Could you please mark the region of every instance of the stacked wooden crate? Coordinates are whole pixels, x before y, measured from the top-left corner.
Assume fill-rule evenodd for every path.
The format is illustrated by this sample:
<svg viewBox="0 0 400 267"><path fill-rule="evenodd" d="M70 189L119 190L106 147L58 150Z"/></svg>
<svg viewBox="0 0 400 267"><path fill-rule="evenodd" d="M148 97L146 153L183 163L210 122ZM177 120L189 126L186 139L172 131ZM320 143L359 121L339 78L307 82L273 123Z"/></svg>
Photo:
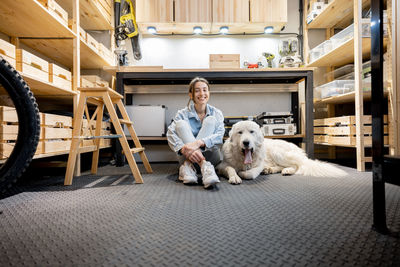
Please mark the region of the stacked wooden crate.
<svg viewBox="0 0 400 267"><path fill-rule="evenodd" d="M70 150L71 141L72 137L72 117L60 115L44 113L41 113L41 129L40 140L42 142L38 146L42 145L42 153L52 153L57 152L66 151Z"/></svg>
<svg viewBox="0 0 400 267"><path fill-rule="evenodd" d="M334 117L314 120L314 139L315 143L334 145L341 146L356 147L356 120L355 116L342 116L340 117ZM372 146L372 120L370 115L363 116L364 134L364 146ZM388 135L387 117L385 114L384 129L385 134L384 139L385 144L388 144Z"/></svg>
<svg viewBox="0 0 400 267"><path fill-rule="evenodd" d="M64 89L67 90L72 90L72 77L71 72L53 63L49 63L49 82L53 83L54 85Z"/></svg>
<svg viewBox="0 0 400 267"><path fill-rule="evenodd" d="M96 124L95 120L90 123L90 127L88 127L88 122L87 120L83 120L83 136L95 136ZM111 123L108 121L102 121L101 126L101 130L100 135L103 136L111 135ZM111 139L106 139L102 138L101 140L100 138L100 147L102 148L111 146ZM95 145L94 140L96 139L93 139L89 140L83 140L82 145L84 147L91 146Z"/></svg>
<svg viewBox="0 0 400 267"><path fill-rule="evenodd" d="M7 61L15 68L16 66L16 61L15 46L12 44L1 39L0 40L0 55Z"/></svg>
<svg viewBox="0 0 400 267"><path fill-rule="evenodd" d="M16 110L12 107L4 106L0 106L0 160L8 158L13 150L18 136L18 119ZM38 145L38 147L35 154L43 154L42 146Z"/></svg>
<svg viewBox="0 0 400 267"><path fill-rule="evenodd" d="M26 75L29 75L40 81L45 82L49 82L49 63L45 60L29 52L22 49L16 49L16 69Z"/></svg>
<svg viewBox="0 0 400 267"><path fill-rule="evenodd" d="M45 7L46 7L49 12L55 16L58 21L62 23L63 25L68 26L68 13L54 0L37 0Z"/></svg>

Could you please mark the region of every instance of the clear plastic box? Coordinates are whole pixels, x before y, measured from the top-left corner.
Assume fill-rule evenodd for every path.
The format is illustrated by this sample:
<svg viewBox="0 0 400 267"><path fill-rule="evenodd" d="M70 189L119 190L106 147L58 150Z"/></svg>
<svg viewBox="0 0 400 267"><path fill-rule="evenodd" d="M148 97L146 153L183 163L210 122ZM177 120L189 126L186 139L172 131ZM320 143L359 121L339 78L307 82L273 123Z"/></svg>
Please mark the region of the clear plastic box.
<svg viewBox="0 0 400 267"><path fill-rule="evenodd" d="M334 80L334 81L324 84L315 88L316 94L316 95L320 94L319 95L321 99L350 92L355 90L354 89L354 80Z"/></svg>

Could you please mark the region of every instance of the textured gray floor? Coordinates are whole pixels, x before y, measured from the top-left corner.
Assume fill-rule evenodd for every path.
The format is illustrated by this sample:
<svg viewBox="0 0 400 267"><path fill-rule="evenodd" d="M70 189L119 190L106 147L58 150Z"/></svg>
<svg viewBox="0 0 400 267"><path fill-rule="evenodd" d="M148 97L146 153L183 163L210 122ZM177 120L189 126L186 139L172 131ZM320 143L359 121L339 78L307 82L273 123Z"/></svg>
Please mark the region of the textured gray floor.
<svg viewBox="0 0 400 267"><path fill-rule="evenodd" d="M279 175L260 176L256 181L247 181L237 186L230 185L225 178L214 190L205 190L200 186L187 186L177 181L177 164L153 164L154 174L144 174L145 184L134 184L132 176L117 182L120 177L129 173L128 167L120 168L110 166L102 167L98 176L87 175L74 179L72 187L62 187L62 177L52 177L31 182L22 188L25 192L0 200L0 266L237 266L355 266L400 266L400 240L378 234L371 230L372 207L371 202L371 173L360 173L347 167L350 176L343 178L317 178L297 176L287 177ZM387 185L388 225L395 230L400 230L400 187Z"/></svg>

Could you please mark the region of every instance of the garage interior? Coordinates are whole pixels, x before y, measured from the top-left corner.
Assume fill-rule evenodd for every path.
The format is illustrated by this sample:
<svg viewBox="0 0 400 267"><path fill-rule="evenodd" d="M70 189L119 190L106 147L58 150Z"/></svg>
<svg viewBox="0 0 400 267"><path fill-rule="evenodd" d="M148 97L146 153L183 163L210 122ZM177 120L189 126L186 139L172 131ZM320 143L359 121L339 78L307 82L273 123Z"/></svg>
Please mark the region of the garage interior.
<svg viewBox="0 0 400 267"><path fill-rule="evenodd" d="M400 3L389 0L231 0L117 0L8 0L0 5L0 56L4 59L0 71L0 261L0 266L177 266L327 266L400 266L400 183L397 172L399 150L400 76ZM187 105L189 82L198 75L210 81L210 104L223 111L226 136L236 121L251 120L259 124L266 138L282 139L300 146L309 158L329 162L347 173L346 177L321 177L300 175L264 174L235 186L219 174L220 182L207 190L200 184L188 185L179 180L179 165L176 153L169 147L166 132L177 111ZM12 77L22 77L30 88L27 95L33 111L18 102L7 84L11 76L2 70L13 68ZM133 37L118 28L128 5L132 12L127 18L135 23ZM262 124L267 115L286 120L284 124ZM124 139L133 153L132 160L123 143ZM110 96L112 109L107 103L106 95ZM121 99L123 107L115 104ZM132 124L134 132L127 130Z"/></svg>

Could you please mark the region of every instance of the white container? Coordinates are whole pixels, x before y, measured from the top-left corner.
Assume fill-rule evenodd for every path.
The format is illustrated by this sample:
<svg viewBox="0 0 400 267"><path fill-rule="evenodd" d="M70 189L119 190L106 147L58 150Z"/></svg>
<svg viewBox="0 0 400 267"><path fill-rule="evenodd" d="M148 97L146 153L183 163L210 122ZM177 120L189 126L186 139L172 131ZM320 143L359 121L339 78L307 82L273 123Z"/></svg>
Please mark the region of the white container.
<svg viewBox="0 0 400 267"><path fill-rule="evenodd" d="M315 88L315 91L319 91L321 99L350 92L355 90L354 89L354 80L334 80L334 81L324 84Z"/></svg>
<svg viewBox="0 0 400 267"><path fill-rule="evenodd" d="M128 114L130 118L133 123L133 127L136 132L137 136L165 136L166 130L166 107L161 105L129 105L125 107ZM124 131L127 136L130 136L130 134L127 128L128 127L124 127Z"/></svg>
<svg viewBox="0 0 400 267"><path fill-rule="evenodd" d="M354 37L354 29L353 25L354 24L350 25L341 31L330 38L332 44L332 48L334 49L338 47L342 44Z"/></svg>

